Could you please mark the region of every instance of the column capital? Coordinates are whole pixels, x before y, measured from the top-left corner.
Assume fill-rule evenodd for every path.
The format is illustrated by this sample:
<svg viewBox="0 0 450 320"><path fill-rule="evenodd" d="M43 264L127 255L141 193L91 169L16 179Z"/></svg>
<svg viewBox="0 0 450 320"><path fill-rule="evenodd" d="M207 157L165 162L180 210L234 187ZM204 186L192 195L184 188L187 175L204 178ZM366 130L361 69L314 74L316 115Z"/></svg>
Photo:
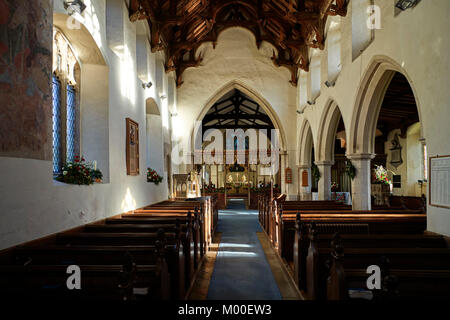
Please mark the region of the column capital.
<svg viewBox="0 0 450 320"><path fill-rule="evenodd" d="M310 169L311 167L311 165L305 164L304 164L297 165L297 168L300 169Z"/></svg>
<svg viewBox="0 0 450 320"><path fill-rule="evenodd" d="M330 160L322 160L318 161L314 161L315 164L319 166L319 165L324 166L332 166L334 163L334 161Z"/></svg>
<svg viewBox="0 0 450 320"><path fill-rule="evenodd" d="M347 159L354 160L370 160L374 158L375 158L375 154L371 153L359 153L357 154L346 154Z"/></svg>

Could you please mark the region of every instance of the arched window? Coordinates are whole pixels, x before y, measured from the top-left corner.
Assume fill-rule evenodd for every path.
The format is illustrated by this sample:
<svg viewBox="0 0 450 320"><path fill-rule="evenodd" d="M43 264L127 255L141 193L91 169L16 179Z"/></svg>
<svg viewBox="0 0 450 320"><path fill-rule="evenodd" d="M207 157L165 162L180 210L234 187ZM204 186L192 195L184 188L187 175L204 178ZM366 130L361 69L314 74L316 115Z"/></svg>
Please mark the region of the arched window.
<svg viewBox="0 0 450 320"><path fill-rule="evenodd" d="M59 29L54 29L53 46L53 75L52 79L53 123L53 174L59 174L61 170L63 163L67 161L73 161L74 157L78 154L80 149L79 136L79 99L80 77L80 66L69 42Z"/></svg>

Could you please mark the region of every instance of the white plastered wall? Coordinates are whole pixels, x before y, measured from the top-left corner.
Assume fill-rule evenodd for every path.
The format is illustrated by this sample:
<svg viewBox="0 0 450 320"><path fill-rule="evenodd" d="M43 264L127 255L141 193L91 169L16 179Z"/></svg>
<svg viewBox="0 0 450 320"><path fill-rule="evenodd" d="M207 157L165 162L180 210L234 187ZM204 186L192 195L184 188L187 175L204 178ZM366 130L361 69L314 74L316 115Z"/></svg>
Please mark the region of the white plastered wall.
<svg viewBox="0 0 450 320"><path fill-rule="evenodd" d="M346 17L341 18L342 43L341 48L342 69L334 87L327 88L322 82L321 92L314 105L306 107L303 114L298 116L298 128L307 118L316 141L318 134L319 123L327 102L331 99L339 105L345 125L350 125L357 109L356 99L360 85L368 70L375 60L387 61L392 65L397 66L408 79L416 97L421 124L421 135L426 141L429 156L437 155L450 154L450 128L449 124L450 112L450 92L447 87L450 82L450 62L447 53L450 49L450 39L446 33L450 26L447 15L450 10L450 2L444 1L421 1L415 8L402 12L395 17L394 1L389 0L375 1L381 10L381 29L375 31L373 40L363 52L353 62L352 55L352 14L350 6ZM427 229L434 232L450 235L450 209L427 206ZM323 50L321 59L325 62L328 58ZM346 134L351 131L346 126ZM373 83L368 86L377 85Z"/></svg>
<svg viewBox="0 0 450 320"><path fill-rule="evenodd" d="M187 69L183 74L184 82L177 92L177 103L178 115L174 120L174 141L186 143L191 136L195 120L201 120L200 115L205 112L205 108L217 92L231 83L236 83L253 92L270 106L271 110L277 117L284 133L287 143L284 147L288 154L288 167L295 168L295 152L296 130L295 113L297 101L296 88L289 83L290 75L288 69L275 67L271 60L273 47L267 43L263 42L260 49L257 48L254 36L250 31L240 28L231 28L222 32L219 36L217 45L214 50L211 43L204 44L198 49L197 54L201 54L204 58L200 67ZM294 169L293 182L287 186L286 192L290 195L297 197L297 175ZM179 165L178 169L181 173L185 168Z"/></svg>
<svg viewBox="0 0 450 320"><path fill-rule="evenodd" d="M69 185L52 181L52 161L0 157L0 174L2 182L0 186L0 249L6 248L114 215L168 198L166 179L158 186L146 182L147 151L146 114L145 102L148 97L154 98L160 110L159 87L164 84L155 81L155 56L147 46L148 78L154 85L149 89L144 90L138 75L142 76L145 70L137 70L136 55L136 34L142 33L142 26L137 28L138 23L131 23L128 18L122 20L123 24L123 55L112 50L109 45L120 46L121 37L108 41L106 29L106 0L84 0L87 7L84 13L83 29L87 29L97 45L103 57L89 57L89 51L79 53L93 61L104 60L105 66L89 64L82 72L98 73L99 68L107 68L106 79L94 77L90 79L92 85L100 85L107 92L103 98L93 90L82 87L81 107L90 108L82 113L80 117L101 117L100 122L86 120L85 130L107 132L98 140L95 133L84 137L84 144L89 138L91 146L97 144L99 154L105 153L105 165L99 161L98 168L104 171L109 177L105 183L88 186ZM126 176L125 137L125 119L128 117L138 122L140 129L140 176ZM158 149L152 155L151 163L163 173L164 158ZM54 12L62 14L66 12L62 0L54 0ZM103 156L94 154L94 150L85 150L87 160L91 161ZM151 130L161 131L161 126L150 125L150 136L158 136ZM95 111L106 108L107 114ZM167 73L162 78L167 83ZM124 11L123 16L128 17L128 12ZM82 35L78 41L85 41ZM146 64L140 63L139 68Z"/></svg>

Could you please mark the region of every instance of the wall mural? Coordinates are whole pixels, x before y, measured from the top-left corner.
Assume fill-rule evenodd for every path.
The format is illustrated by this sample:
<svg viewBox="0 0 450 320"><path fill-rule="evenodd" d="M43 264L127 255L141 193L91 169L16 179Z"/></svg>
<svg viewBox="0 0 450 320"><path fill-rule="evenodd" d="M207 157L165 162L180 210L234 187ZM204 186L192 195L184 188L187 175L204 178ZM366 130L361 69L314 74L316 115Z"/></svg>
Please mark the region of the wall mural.
<svg viewBox="0 0 450 320"><path fill-rule="evenodd" d="M50 0L0 0L0 101L8 102L0 105L0 156L7 156L48 160L52 159L51 121L52 117L51 98L52 42L52 6Z"/></svg>

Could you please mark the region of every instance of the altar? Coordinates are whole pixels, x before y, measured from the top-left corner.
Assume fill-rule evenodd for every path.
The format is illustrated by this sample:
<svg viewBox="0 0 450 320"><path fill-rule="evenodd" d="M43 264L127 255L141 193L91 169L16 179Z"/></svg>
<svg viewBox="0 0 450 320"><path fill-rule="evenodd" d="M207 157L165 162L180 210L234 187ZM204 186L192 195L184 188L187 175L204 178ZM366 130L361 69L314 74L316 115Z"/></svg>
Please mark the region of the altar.
<svg viewBox="0 0 450 320"><path fill-rule="evenodd" d="M235 196L239 195L246 196L248 195L248 191L249 183L248 174L245 169L245 171L239 172L228 172L226 178L227 194L230 196Z"/></svg>

